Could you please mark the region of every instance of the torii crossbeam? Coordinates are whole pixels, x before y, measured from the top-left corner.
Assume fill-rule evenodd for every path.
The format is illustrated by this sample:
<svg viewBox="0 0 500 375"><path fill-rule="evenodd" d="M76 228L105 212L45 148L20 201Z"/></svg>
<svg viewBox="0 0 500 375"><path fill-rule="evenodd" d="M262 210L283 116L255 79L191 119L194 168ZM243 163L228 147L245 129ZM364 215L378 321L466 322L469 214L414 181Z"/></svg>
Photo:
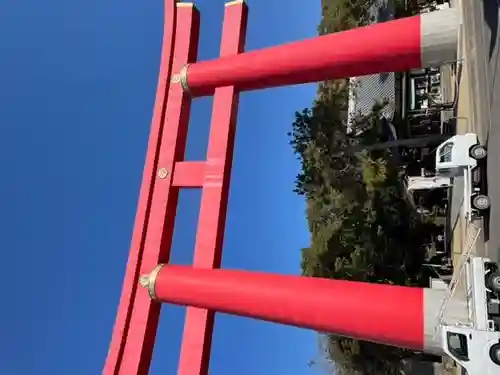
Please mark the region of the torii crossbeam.
<svg viewBox="0 0 500 375"><path fill-rule="evenodd" d="M220 59L197 62L199 14L194 4L165 0L165 22L160 70L150 136L129 258L117 317L103 375L143 375L148 373L158 324L161 302L188 305L178 375L208 375L214 313L218 311L354 337L434 353L441 353L439 338L434 338L435 314L443 298L442 292L434 290L224 270L216 270L220 265L227 206L239 93L243 91L370 74L422 68L456 59L458 20L457 12L452 9L415 16L256 51L244 52L248 6L242 1L232 1L225 6ZM182 267L168 265L180 188L202 188L202 196L193 267ZM183 161L192 96L214 95L213 110L206 161Z"/></svg>

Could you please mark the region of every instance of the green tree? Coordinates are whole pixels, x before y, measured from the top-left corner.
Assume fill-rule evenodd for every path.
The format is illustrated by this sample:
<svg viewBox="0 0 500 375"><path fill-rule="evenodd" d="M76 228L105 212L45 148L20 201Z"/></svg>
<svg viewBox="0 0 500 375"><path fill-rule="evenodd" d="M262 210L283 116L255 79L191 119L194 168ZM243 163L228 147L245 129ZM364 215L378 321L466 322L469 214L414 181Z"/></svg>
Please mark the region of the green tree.
<svg viewBox="0 0 500 375"><path fill-rule="evenodd" d="M304 197L307 203L307 216L311 239L310 245L302 250L301 272L307 276L404 285L422 285L426 282L422 266L426 257L424 245L430 224L423 222L410 203L402 185L400 167L394 161L390 148L403 145L403 143L381 142L380 138L384 125L379 113L386 104L382 99L367 116L358 116L348 124L349 79L320 82L318 86L317 97L311 107L296 113L289 136L291 145L301 164L301 169L297 176L294 189L296 193ZM425 354L359 340L326 334L321 334L324 343L321 355L328 361L334 361L341 375L399 375L401 361L409 358L430 359ZM377 0L322 0L323 16L318 28L319 34L336 32L371 23ZM416 0L401 11L402 2L395 9L406 15L416 11Z"/></svg>

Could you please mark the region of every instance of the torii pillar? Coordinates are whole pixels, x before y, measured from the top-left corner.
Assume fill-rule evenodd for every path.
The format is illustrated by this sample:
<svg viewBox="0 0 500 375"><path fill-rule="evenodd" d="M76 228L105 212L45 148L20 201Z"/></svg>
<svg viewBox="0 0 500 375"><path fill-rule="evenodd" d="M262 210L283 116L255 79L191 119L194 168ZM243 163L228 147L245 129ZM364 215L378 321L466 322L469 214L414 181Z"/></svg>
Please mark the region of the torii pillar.
<svg viewBox="0 0 500 375"><path fill-rule="evenodd" d="M408 287L318 278L291 276L232 270L204 270L181 266L165 265L160 264L150 274L141 276L140 284L147 289L151 299L161 302L195 307L289 325L405 348L437 355L444 355L442 348L438 314L447 291L427 288ZM446 315L446 319L455 319L463 321L468 318L466 301L450 300L447 307L454 315Z"/></svg>
<svg viewBox="0 0 500 375"><path fill-rule="evenodd" d="M438 65L456 59L458 20L456 9L443 10L251 52L244 52L248 6L242 1L233 1L225 5L220 59L196 63L199 27L199 14L194 4L165 0L165 25L158 85L144 172L126 274L110 347L103 374L108 375L143 375L148 374L162 302L188 305L178 375L208 375L214 312L220 311L440 354L439 335L435 334L436 316L444 298L443 292L425 289L235 271L215 270L220 267L230 179L239 92L244 91L385 72L403 71ZM180 188L202 188L202 196L193 268L162 265L168 263ZM191 98L204 95L215 95L207 156L205 161L184 161ZM148 289L138 288L139 282Z"/></svg>
<svg viewBox="0 0 500 375"><path fill-rule="evenodd" d="M177 76L186 91L195 96L212 95L216 87L234 86L240 91L254 90L287 85L292 85L331 79L346 78L386 72L399 72L439 65L456 60L458 25L458 12L454 8L391 21L385 22L278 46L197 63L185 66Z"/></svg>

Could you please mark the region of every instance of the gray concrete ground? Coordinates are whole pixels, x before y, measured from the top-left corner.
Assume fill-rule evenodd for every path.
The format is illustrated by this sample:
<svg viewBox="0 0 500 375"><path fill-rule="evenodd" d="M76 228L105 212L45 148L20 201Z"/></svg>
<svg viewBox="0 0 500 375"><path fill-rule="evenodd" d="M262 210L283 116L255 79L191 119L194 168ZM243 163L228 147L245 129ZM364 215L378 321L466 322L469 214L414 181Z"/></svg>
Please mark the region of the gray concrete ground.
<svg viewBox="0 0 500 375"><path fill-rule="evenodd" d="M455 83L459 83L458 91L457 122L457 133L473 132L478 134L480 141L488 147L488 162L486 168L486 176L488 191L492 204L489 216L482 221L470 224L465 221L462 212L463 198L463 179L456 179L451 201L452 247L455 269L459 271L463 253L470 245L477 230L481 229L479 238L472 250L476 254L490 257L495 261L500 262L500 123L500 50L499 46L500 38L499 22L500 0L451 0L452 6L461 9L461 20L460 41L458 50L462 65L455 77L447 67L442 67L443 100L448 101L453 99ZM434 374L462 374L461 368L454 368L451 360L445 359L442 365L434 369ZM463 277L459 277L454 297L461 298L464 292Z"/></svg>
<svg viewBox="0 0 500 375"><path fill-rule="evenodd" d="M490 215L483 221L484 247L479 246L478 253L489 257L498 262L500 258L500 126L500 36L499 17L500 5L499 0L463 0L458 3L462 8L465 68L469 76L469 91L470 109L468 117L468 130L477 133L481 141L488 146L487 181L488 191L492 204Z"/></svg>
<svg viewBox="0 0 500 375"><path fill-rule="evenodd" d="M492 202L490 213L481 223L476 223L482 230L475 252L479 255L485 255L498 262L500 261L500 180L499 176L500 168L500 124L496 123L500 115L500 77L496 78L500 74L499 25L499 0L452 0L452 6L460 8L462 14L461 21L459 56L462 62L462 70L459 76L460 86L457 119L457 133L473 132L477 133L481 142L487 145L489 153L486 174L488 193ZM466 223L460 223L461 210L463 201L463 182L462 178L456 178L453 191L451 206L451 222L454 232L461 232L465 237L471 228L467 227ZM453 79L446 81L447 75L443 75L443 87L445 95L452 92ZM463 240L458 241L457 233L454 233L454 252L460 254Z"/></svg>

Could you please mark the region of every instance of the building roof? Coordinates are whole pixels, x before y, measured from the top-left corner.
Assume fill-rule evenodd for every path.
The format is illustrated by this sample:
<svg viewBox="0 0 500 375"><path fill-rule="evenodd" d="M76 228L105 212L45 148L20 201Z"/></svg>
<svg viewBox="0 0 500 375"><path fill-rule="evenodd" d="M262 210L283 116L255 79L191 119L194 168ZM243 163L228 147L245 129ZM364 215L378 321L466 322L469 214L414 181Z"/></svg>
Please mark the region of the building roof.
<svg viewBox="0 0 500 375"><path fill-rule="evenodd" d="M348 119L349 125L356 116L365 116L370 114L374 106L378 103L387 102L387 105L381 110L381 116L390 121L394 117L395 99L395 74L391 72L350 78ZM377 5L372 7L372 11L373 23L383 22L393 19L394 12L389 0L379 0ZM383 48L383 41L381 41L381 48Z"/></svg>

